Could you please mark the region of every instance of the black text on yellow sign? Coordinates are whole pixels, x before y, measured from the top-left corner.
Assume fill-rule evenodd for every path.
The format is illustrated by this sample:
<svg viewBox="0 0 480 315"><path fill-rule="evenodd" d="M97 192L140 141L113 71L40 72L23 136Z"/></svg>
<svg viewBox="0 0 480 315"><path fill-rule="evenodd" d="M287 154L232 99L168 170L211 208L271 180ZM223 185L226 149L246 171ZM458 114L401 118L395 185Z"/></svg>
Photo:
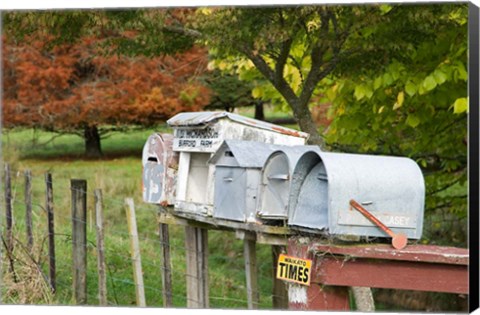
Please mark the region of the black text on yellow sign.
<svg viewBox="0 0 480 315"><path fill-rule="evenodd" d="M308 259L302 259L282 254L281 253L278 260L277 269L277 279L279 279L297 283L309 286L310 284L310 273L311 269L312 261Z"/></svg>

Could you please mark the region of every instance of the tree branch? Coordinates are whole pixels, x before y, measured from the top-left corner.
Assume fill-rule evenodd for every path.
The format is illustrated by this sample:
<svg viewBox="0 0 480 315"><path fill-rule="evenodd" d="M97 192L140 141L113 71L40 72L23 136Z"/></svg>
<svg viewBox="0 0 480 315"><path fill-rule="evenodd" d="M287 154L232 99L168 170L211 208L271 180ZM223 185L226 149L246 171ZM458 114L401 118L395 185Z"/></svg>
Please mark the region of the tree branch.
<svg viewBox="0 0 480 315"><path fill-rule="evenodd" d="M264 75L281 94L287 101L290 104L297 101L298 99L294 92L282 76L278 76L276 72L272 69L270 67L262 57L258 54L253 53L250 49L244 47L238 49L249 58L254 64L259 71Z"/></svg>
<svg viewBox="0 0 480 315"><path fill-rule="evenodd" d="M165 31L167 31L181 35L183 35L198 39L199 37L200 39L203 35L202 33L196 30L190 29L189 29L182 27L167 25L169 26L165 25L161 27L160 30Z"/></svg>

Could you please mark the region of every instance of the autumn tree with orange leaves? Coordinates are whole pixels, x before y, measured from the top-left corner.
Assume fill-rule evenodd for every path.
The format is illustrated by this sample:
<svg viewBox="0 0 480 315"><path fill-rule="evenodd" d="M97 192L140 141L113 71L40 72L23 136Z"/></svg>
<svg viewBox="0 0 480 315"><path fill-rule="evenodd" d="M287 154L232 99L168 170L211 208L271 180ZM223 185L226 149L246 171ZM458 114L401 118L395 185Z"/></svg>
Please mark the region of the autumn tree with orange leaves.
<svg viewBox="0 0 480 315"><path fill-rule="evenodd" d="M133 125L149 126L164 120L181 111L200 111L209 101L209 89L200 83L199 77L206 71L207 55L205 50L194 47L174 55L158 57L135 56L131 57L113 54L105 50L105 39L98 36L86 36L72 43L51 44L51 39L47 34L33 33L19 41L4 35L2 52L3 60L3 128L11 128L19 126L40 128L45 130L63 133L74 133L84 138L86 156L97 157L102 155L100 137L110 131Z"/></svg>

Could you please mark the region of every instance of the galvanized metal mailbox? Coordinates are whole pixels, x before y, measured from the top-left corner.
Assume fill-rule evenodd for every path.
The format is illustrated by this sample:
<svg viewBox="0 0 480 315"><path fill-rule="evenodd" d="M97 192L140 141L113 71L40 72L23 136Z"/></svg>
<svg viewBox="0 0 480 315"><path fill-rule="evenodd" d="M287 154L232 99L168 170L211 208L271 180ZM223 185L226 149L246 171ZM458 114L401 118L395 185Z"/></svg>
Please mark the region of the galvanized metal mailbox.
<svg viewBox="0 0 480 315"><path fill-rule="evenodd" d="M176 210L211 216L213 210L214 186L214 179L215 165L207 162L225 140L235 139L261 142L273 144L296 145L303 145L308 138L308 134L257 120L226 112L194 112L190 113L180 113L166 122L174 129L173 151L180 153L175 206Z"/></svg>
<svg viewBox="0 0 480 315"><path fill-rule="evenodd" d="M176 184L176 174L178 166L178 154L173 151L173 135L167 134L153 133L147 140L144 146L142 155L143 177L143 200L148 203L160 204L165 206L174 204Z"/></svg>
<svg viewBox="0 0 480 315"><path fill-rule="evenodd" d="M262 167L264 166L265 161L272 151L277 150L284 146L273 145L260 142L233 140L225 140L218 150L208 162L216 166L215 177L215 185L213 217L230 220L245 222L256 222L256 208Z"/></svg>
<svg viewBox="0 0 480 315"><path fill-rule="evenodd" d="M419 239L422 233L425 192L423 176L419 167L413 160L409 158L321 152L307 152L299 159L294 171L290 196L293 200L289 203L289 215L288 224L293 227L298 227L316 230L327 230L330 235L348 235L386 237L385 232L375 225L362 214L349 204L352 199L356 201L395 233L401 233L412 239Z"/></svg>
<svg viewBox="0 0 480 315"><path fill-rule="evenodd" d="M275 151L268 157L262 170L261 182L257 205L257 215L259 218L273 220L288 220L288 208L290 197L290 190L294 168L299 158L309 151L320 152L319 146L292 146L286 147L279 151Z"/></svg>

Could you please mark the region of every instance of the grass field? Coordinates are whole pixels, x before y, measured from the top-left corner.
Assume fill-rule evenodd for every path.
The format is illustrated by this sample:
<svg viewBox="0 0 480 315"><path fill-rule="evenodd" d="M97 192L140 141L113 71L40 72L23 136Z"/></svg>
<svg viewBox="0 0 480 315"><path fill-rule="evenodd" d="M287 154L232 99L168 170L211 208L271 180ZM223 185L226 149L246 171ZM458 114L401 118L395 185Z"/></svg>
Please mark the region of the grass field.
<svg viewBox="0 0 480 315"><path fill-rule="evenodd" d="M101 143L106 157L98 160L89 160L81 158L84 147L80 136L65 135L52 139L53 134L26 129L16 129L2 134L3 159L11 165L15 236L19 239L14 254L17 259L15 266L20 283L15 284L7 271L6 258L3 266L4 274L3 303L40 304L73 304L72 279L72 268L70 179L79 178L88 180L87 200L88 204L87 227L88 249L88 304L98 305L96 241L93 213L93 189L102 188L104 200L108 294L108 300L111 305L135 305L135 292L133 281L132 263L129 251L129 239L124 206L124 198L132 196L135 200L147 305L162 306L160 256L160 246L155 218L157 210L155 206L143 203L141 196L141 151L145 141L154 129L124 133L114 133ZM235 238L233 233L209 231L209 260L210 304L212 308L247 308L243 254L243 243ZM33 218L35 245L34 256L48 276L48 254L46 242L47 230L47 218L43 207L45 203L45 192L44 173L51 172L53 179L55 223L56 238L57 292L53 297L22 248L26 242L24 218L25 209L24 194L24 173L26 169L32 170L33 202ZM185 252L183 227L172 226L171 231L171 244L174 288L174 307L186 307L185 278ZM271 308L272 264L270 246L257 245L259 268L260 308ZM166 126L158 126L160 130L165 131Z"/></svg>

